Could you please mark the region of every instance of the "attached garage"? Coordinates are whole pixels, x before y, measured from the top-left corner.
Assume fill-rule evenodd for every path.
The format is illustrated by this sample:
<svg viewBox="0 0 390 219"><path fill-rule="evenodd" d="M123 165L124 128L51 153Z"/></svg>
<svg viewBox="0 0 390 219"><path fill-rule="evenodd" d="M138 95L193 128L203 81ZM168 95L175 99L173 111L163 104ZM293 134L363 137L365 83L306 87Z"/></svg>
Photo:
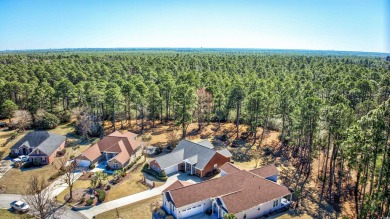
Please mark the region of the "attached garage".
<svg viewBox="0 0 390 219"><path fill-rule="evenodd" d="M181 217L179 218L184 218L189 217L194 215L199 214L203 212L203 206L204 205L200 204L199 205L191 207L192 208L187 208L180 210Z"/></svg>
<svg viewBox="0 0 390 219"><path fill-rule="evenodd" d="M170 174L178 171L178 164L176 164L170 167L165 168L164 171L166 175L169 175Z"/></svg>

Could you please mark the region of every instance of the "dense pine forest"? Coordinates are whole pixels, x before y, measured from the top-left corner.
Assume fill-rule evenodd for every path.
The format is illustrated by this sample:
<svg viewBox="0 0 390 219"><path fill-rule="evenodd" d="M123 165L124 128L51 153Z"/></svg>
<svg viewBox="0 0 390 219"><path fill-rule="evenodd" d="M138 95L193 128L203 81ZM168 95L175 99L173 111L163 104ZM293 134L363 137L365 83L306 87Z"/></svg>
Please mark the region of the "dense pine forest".
<svg viewBox="0 0 390 219"><path fill-rule="evenodd" d="M6 53L0 54L0 112L3 119L13 119L9 126L20 129L38 128L49 129L61 122L70 121L72 115L78 117L75 123L78 134L86 138L90 136L101 136L105 133L101 121L122 122L137 119L140 133L146 128L146 124L153 126L158 123L175 122L181 128L182 138L186 137L188 125L193 122L198 123L200 129L206 124L212 122L219 123L232 122L237 125L237 140L239 124L246 124L253 140L247 144L247 150L260 145L267 130L277 130L280 134L280 150L284 157L297 160L293 188L296 206L300 204L301 195L312 178L319 181L320 206L325 201L336 206L342 202L349 201L354 205L354 214L359 218L376 218L389 215L390 207L390 60L384 56L376 56L345 54L317 54L273 52L262 53L251 51L209 51L205 52L193 51L60 51L62 52ZM313 161L320 159L320 171L313 175ZM257 130L261 127L265 130L258 135ZM247 155L243 152L242 159Z"/></svg>

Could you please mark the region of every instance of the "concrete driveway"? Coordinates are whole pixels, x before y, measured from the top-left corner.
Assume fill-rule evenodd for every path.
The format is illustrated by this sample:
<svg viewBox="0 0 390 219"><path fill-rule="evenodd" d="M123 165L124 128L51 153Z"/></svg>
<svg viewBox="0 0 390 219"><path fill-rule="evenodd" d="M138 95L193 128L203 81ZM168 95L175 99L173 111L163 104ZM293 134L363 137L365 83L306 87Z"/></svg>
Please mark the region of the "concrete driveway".
<svg viewBox="0 0 390 219"><path fill-rule="evenodd" d="M194 176L190 176L187 174L179 172L169 176L169 177L164 185L157 187L138 193L118 199L100 204L89 209L80 211L79 212L88 218L92 218L97 215L107 211L127 205L162 194L162 191L168 187L172 184L177 180L186 181L193 183L201 182L202 180L199 178Z"/></svg>
<svg viewBox="0 0 390 219"><path fill-rule="evenodd" d="M7 159L8 160L1 160L0 163L0 178L4 176L12 167L12 161Z"/></svg>

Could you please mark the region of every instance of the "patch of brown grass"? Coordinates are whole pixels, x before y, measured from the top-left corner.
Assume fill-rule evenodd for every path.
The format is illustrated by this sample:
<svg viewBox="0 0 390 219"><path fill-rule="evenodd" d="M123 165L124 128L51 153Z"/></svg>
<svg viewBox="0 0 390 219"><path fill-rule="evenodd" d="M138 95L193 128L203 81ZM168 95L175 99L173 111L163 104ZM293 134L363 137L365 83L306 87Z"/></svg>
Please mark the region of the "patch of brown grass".
<svg viewBox="0 0 390 219"><path fill-rule="evenodd" d="M126 206L121 207L117 209L119 213L119 217L123 219L144 218L150 218L152 217L152 213L150 209L150 206L152 203L159 202L161 203L161 196L159 195L154 197L137 202ZM117 213L116 208L112 210L108 211L98 215L95 217L98 219L116 218L117 217Z"/></svg>
<svg viewBox="0 0 390 219"><path fill-rule="evenodd" d="M0 209L0 217L6 219L4 218L9 219L30 219L35 218L35 217L29 214L19 214L12 212L7 209Z"/></svg>
<svg viewBox="0 0 390 219"><path fill-rule="evenodd" d="M28 185L28 179L32 176L34 175L41 176L46 180L48 180L50 176L57 172L53 165L48 165L40 167L25 169L23 171L20 169L15 168L11 168L1 179L0 177L0 185L3 189L2 193L15 194L22 194L27 187Z"/></svg>

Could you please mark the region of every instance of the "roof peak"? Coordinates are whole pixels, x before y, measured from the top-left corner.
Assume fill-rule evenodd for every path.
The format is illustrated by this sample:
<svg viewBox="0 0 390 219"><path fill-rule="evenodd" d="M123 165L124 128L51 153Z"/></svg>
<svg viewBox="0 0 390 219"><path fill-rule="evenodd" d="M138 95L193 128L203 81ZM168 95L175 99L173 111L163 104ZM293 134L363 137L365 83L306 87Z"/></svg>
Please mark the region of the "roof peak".
<svg viewBox="0 0 390 219"><path fill-rule="evenodd" d="M193 143L197 145L201 146L207 149L215 151L218 151L216 150L215 150L214 145L207 139L199 139L203 141L195 142L191 140L185 139L180 140L182 141L187 141L191 143ZM202 142L206 142L211 143L209 144L213 146L213 148L208 147L205 145L199 144Z"/></svg>

